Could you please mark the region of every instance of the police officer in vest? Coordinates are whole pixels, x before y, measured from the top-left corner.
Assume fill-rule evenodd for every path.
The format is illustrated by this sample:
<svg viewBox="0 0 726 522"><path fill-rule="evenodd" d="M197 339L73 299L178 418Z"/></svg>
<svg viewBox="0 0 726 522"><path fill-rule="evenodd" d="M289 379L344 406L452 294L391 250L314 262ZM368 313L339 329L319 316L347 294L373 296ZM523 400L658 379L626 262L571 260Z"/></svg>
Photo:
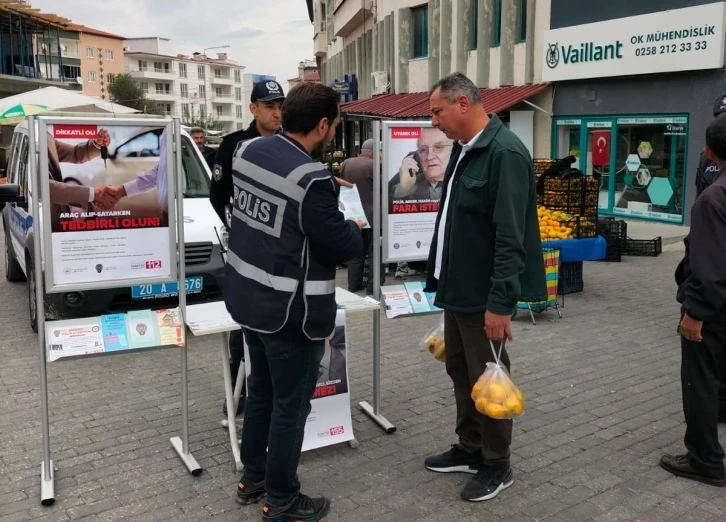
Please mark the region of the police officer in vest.
<svg viewBox="0 0 726 522"><path fill-rule="evenodd" d="M270 522L300 520L317 522L327 514L331 502L324 498L313 499L301 493L296 471L326 339L334 332L336 311L335 292L335 266L354 258L363 248L361 229L366 222L346 221L338 206L339 182L319 160L326 145L333 140L339 120L339 94L323 84L305 83L291 90L282 107L283 134L244 142L238 148L233 161L234 192L226 277L226 306L232 317L242 326L249 353L251 370L242 436L242 457L244 472L237 487L237 501L242 504L255 503L266 495L262 520Z"/></svg>
<svg viewBox="0 0 726 522"><path fill-rule="evenodd" d="M261 81L254 85L252 90L249 109L254 118L250 125L247 129L234 132L225 136L217 152L214 162L213 177L210 189L210 202L224 224L228 225L227 214L233 194L232 163L235 150L241 142L262 136L272 136L280 131L281 123L281 107L285 97L282 87L276 81ZM244 356L244 348L242 334L239 330L230 334L230 361L232 377L235 381ZM243 387L236 414L239 415L244 408L245 400L245 388ZM226 419L227 413L226 402L224 402L223 411Z"/></svg>
<svg viewBox="0 0 726 522"><path fill-rule="evenodd" d="M719 170L713 162L708 158L704 152L701 152L699 163L696 174L696 197L698 197L703 190L712 184ZM726 111L726 93L724 93L715 101L713 110L714 118L720 118Z"/></svg>

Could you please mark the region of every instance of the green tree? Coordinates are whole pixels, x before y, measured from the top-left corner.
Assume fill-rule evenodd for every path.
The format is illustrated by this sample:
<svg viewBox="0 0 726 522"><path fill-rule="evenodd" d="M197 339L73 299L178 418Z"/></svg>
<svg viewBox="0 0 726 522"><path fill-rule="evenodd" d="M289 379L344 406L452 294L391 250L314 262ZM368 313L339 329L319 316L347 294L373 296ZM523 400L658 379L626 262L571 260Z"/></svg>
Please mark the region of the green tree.
<svg viewBox="0 0 726 522"><path fill-rule="evenodd" d="M140 111L147 114L163 115L164 111L161 105L147 98L145 93L137 82L128 74L118 74L115 78L113 83L109 87L109 92L111 101Z"/></svg>
<svg viewBox="0 0 726 522"><path fill-rule="evenodd" d="M221 130L218 120L209 114L203 115L201 111L197 112L192 104L190 112L183 114L182 120L182 124L189 127L197 127L209 130Z"/></svg>

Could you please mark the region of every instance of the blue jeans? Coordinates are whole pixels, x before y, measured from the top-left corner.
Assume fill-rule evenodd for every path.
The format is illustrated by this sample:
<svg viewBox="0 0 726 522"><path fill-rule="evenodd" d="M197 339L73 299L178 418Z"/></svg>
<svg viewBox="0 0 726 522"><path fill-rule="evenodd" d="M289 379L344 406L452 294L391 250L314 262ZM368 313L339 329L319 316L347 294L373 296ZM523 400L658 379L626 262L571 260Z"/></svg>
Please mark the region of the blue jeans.
<svg viewBox="0 0 726 522"><path fill-rule="evenodd" d="M292 341L290 335L265 334L244 330L244 336L248 346L251 370L248 382L248 389L242 434L241 456L244 467L243 480L247 482L266 482L267 504L273 507L287 506L299 495L300 487L297 472L307 418L311 410L311 402L318 378L319 367L324 351L324 341L309 341L302 332Z"/></svg>

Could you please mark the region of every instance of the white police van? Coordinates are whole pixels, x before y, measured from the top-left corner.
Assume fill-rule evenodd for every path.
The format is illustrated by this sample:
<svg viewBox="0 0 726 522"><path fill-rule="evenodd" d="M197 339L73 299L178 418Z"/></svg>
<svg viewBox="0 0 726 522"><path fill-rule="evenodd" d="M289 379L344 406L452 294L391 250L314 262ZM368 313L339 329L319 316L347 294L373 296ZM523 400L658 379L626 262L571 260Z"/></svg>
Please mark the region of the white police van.
<svg viewBox="0 0 726 522"><path fill-rule="evenodd" d="M222 224L209 201L209 189L211 181L211 172L189 134L182 130L182 161L185 179L184 208L187 303L192 304L222 299L224 264L222 253L226 246L226 235L222 233ZM29 147L27 120L16 127L9 152L7 170L7 185L0 185L0 204L5 203L3 210L3 225L5 237L5 264L6 278L12 282L27 281L30 319L31 327L37 332L35 280L34 272L38 264L37 255L34 251L32 203L33 181L28 165ZM45 294L45 313L48 320L70 319L152 307L177 306L177 283L171 283L88 291ZM129 137L122 142L109 147L108 164L112 169L114 162L130 161L149 154L150 130ZM63 176L65 183L83 184L81 175L76 179ZM80 115L55 112L52 116L76 116ZM93 115L94 122L107 115Z"/></svg>

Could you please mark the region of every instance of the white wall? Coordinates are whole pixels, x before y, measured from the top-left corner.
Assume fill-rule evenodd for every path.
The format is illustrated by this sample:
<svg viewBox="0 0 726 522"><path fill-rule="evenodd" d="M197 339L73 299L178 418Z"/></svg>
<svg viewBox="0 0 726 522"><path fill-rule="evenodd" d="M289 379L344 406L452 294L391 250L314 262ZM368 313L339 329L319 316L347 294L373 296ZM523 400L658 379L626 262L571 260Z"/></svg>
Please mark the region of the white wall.
<svg viewBox="0 0 726 522"><path fill-rule="evenodd" d="M536 0L535 23L535 39L533 43L534 47L534 56L533 63L534 83L542 83L542 78L543 57L545 52L544 32L548 31L550 27L551 15L551 0Z"/></svg>
<svg viewBox="0 0 726 522"><path fill-rule="evenodd" d="M412 93L428 91L429 87L428 83L428 58L422 58L418 59L409 60L409 79L408 92Z"/></svg>

